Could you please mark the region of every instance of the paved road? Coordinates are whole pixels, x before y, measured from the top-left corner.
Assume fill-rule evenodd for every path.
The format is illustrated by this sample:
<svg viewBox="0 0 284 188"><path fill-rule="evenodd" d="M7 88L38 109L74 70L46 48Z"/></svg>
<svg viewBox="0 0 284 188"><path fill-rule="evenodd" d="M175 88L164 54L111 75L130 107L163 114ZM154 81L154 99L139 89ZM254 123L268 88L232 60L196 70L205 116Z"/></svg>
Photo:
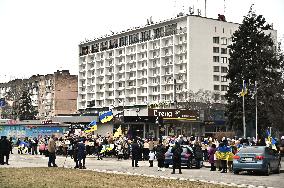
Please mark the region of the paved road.
<svg viewBox="0 0 284 188"><path fill-rule="evenodd" d="M101 160L97 160L93 157L88 157L86 160L86 166L88 169L92 169L123 172L127 173L131 173L151 175L169 177L189 178L190 179L211 181L218 182L233 183L238 184L259 186L270 187L284 187L284 173L278 174L272 174L269 176L253 175L245 174L235 175L231 173L223 174L217 171L213 172L209 171L211 169L203 167L202 169L182 169L183 174L178 174L172 175L171 173L172 169L167 169L163 172L161 171L157 171L157 162L155 161L153 169L149 167L149 163L146 161L139 161L139 167L133 168L131 166L131 160L125 160L119 161L113 158L108 158ZM11 158L9 166L5 165L0 167L46 167L47 165L48 158L43 156L37 155L36 156L30 155L22 155L14 154L9 158ZM66 158L61 156L57 156L56 162L59 167L63 167L70 168L74 167L74 162L70 157Z"/></svg>

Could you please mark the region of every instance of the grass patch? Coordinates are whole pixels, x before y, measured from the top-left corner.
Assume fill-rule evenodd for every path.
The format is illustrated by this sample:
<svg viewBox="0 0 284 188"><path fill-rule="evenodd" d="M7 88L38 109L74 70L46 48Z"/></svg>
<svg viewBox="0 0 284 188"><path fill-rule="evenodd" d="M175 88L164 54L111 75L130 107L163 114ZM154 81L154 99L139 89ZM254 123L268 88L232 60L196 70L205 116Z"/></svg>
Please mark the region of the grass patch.
<svg viewBox="0 0 284 188"><path fill-rule="evenodd" d="M43 187L85 187L108 188L114 187L117 188L125 188L129 187L142 188L168 188L172 187L205 188L215 188L228 187L223 185L216 185L208 184L201 182L196 182L173 180L137 176L121 175L102 173L90 171L61 168L0 168L0 188L17 187L42 188Z"/></svg>

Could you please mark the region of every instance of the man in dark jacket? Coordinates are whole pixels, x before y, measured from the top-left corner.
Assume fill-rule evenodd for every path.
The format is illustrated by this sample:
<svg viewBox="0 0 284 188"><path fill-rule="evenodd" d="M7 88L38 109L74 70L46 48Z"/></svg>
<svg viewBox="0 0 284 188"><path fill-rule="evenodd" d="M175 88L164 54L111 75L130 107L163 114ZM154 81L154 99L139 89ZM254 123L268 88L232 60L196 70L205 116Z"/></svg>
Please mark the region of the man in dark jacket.
<svg viewBox="0 0 284 188"><path fill-rule="evenodd" d="M171 151L173 154L172 158L173 162L173 170L172 174L175 174L175 169L178 168L179 170L179 174L182 174L181 169L181 158L182 148L179 143L180 142L176 142Z"/></svg>
<svg viewBox="0 0 284 188"><path fill-rule="evenodd" d="M4 138L5 137L1 136L0 143L0 165L4 165L4 145L3 140L4 142Z"/></svg>
<svg viewBox="0 0 284 188"><path fill-rule="evenodd" d="M0 164L3 165L5 164L4 161L4 156L6 156L6 164L8 165L9 165L8 161L9 159L10 149L10 145L11 147L9 140L4 136L1 137L0 146Z"/></svg>
<svg viewBox="0 0 284 188"><path fill-rule="evenodd" d="M203 159L203 152L199 142L197 142L194 144L193 153L194 151L194 156L196 164L196 168L199 169L201 168L201 162Z"/></svg>
<svg viewBox="0 0 284 188"><path fill-rule="evenodd" d="M165 154L167 150L164 145L163 145L161 140L160 139L159 143L156 148L156 156L158 163L158 171L163 170L164 172L164 166Z"/></svg>
<svg viewBox="0 0 284 188"><path fill-rule="evenodd" d="M132 144L131 146L132 152L132 167L139 167L138 164L138 162L140 151L139 152L140 149L136 139L135 139Z"/></svg>
<svg viewBox="0 0 284 188"><path fill-rule="evenodd" d="M86 151L86 147L84 143L84 139L81 139L79 143L78 144L78 148L77 159L79 163L79 168L82 169L86 169L85 165ZM83 160L83 165L82 163Z"/></svg>

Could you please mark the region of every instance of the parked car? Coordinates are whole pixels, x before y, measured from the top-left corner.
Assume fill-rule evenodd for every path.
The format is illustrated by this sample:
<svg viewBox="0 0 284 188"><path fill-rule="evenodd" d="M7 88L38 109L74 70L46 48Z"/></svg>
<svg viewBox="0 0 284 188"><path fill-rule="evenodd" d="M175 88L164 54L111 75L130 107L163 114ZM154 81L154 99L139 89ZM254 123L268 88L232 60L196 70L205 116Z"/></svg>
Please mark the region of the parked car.
<svg viewBox="0 0 284 188"><path fill-rule="evenodd" d="M233 170L234 174L238 174L240 171L257 172L261 172L265 174L265 175L269 175L271 172L280 173L281 164L280 161L280 156L278 152L277 154L277 151L265 146L248 146L241 148L239 152L233 157Z"/></svg>
<svg viewBox="0 0 284 188"><path fill-rule="evenodd" d="M191 167L196 166L195 161L193 154L193 151L191 147L187 145L182 145L182 148L183 150L181 154L181 166L186 166L188 168L193 168ZM174 163L172 159L173 153L171 152L172 148L172 146L170 146L165 154L165 160L164 164L166 168L167 168ZM201 161L201 165L202 167L202 163Z"/></svg>

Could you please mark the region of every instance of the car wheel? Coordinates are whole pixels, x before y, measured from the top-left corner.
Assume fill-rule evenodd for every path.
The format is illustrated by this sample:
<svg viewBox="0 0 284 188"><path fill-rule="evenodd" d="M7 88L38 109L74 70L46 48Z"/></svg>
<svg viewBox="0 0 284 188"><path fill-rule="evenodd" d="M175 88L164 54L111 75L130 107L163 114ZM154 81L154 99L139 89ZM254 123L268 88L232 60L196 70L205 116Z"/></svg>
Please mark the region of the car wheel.
<svg viewBox="0 0 284 188"><path fill-rule="evenodd" d="M192 164L190 163L188 163L187 166L188 169L191 169L192 168Z"/></svg>
<svg viewBox="0 0 284 188"><path fill-rule="evenodd" d="M164 164L165 169L166 168L169 168L169 164Z"/></svg>
<svg viewBox="0 0 284 188"><path fill-rule="evenodd" d="M234 175L235 174L239 174L239 171L237 170L233 170Z"/></svg>
<svg viewBox="0 0 284 188"><path fill-rule="evenodd" d="M267 164L265 174L267 176L269 176L271 171L270 166L271 165Z"/></svg>
<svg viewBox="0 0 284 188"><path fill-rule="evenodd" d="M281 165L280 162L275 172L276 174L280 174L281 169Z"/></svg>

